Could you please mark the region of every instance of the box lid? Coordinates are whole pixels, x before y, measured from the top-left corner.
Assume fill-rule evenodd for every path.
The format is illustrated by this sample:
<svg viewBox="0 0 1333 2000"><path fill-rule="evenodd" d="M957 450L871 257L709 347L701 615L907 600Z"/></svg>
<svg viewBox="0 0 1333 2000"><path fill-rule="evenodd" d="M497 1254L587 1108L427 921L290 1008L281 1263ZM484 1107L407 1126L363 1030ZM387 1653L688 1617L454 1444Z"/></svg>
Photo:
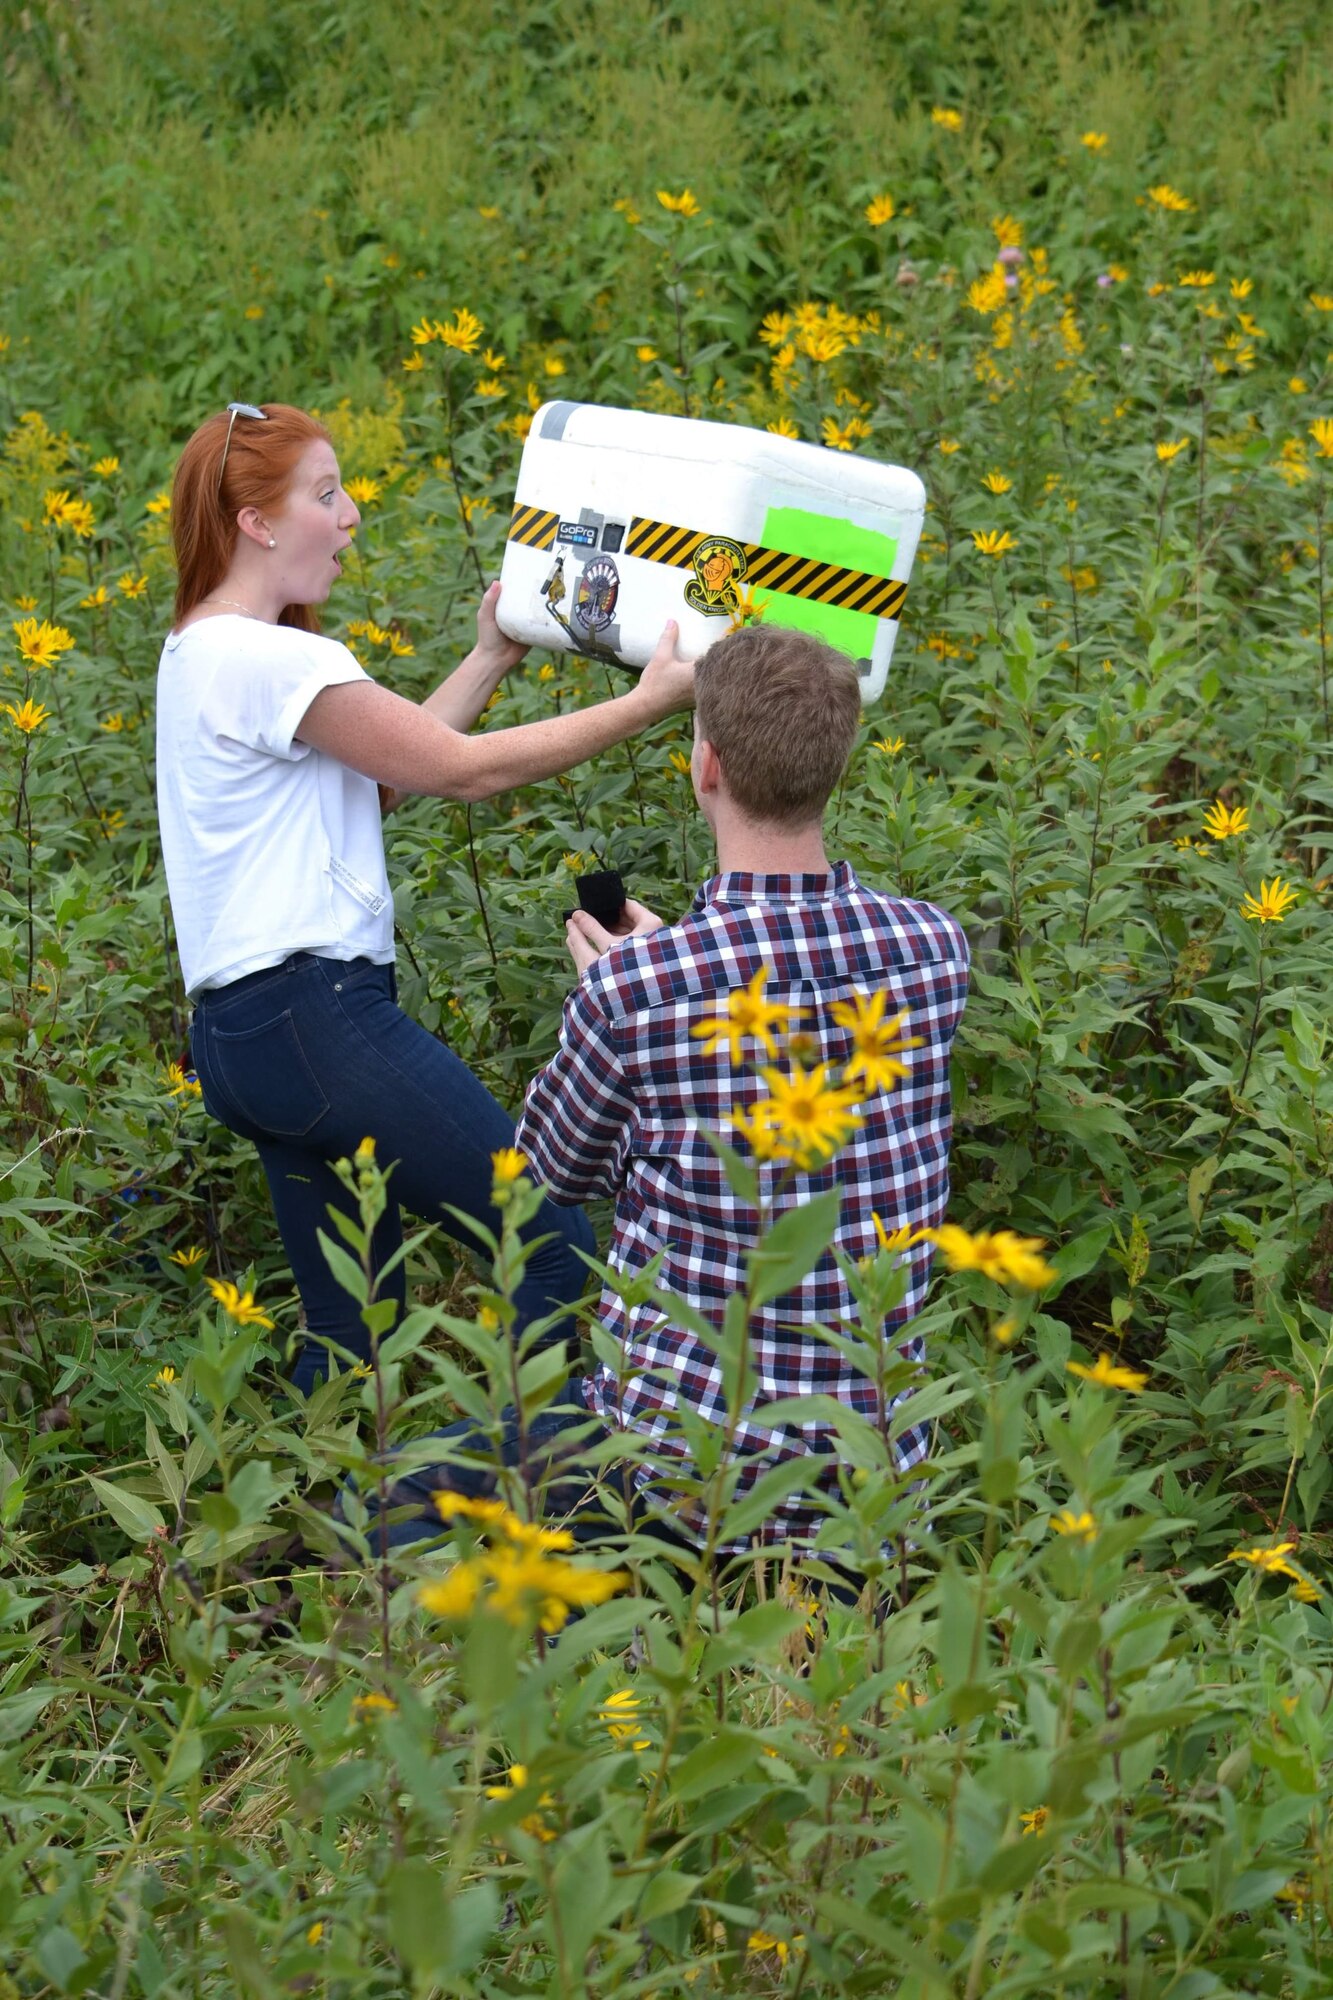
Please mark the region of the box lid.
<svg viewBox="0 0 1333 2000"><path fill-rule="evenodd" d="M775 482L790 478L844 502L858 499L906 513L923 514L926 495L922 482L911 470L748 427L570 401L552 401L534 413L531 441L557 441L597 450L743 468Z"/></svg>

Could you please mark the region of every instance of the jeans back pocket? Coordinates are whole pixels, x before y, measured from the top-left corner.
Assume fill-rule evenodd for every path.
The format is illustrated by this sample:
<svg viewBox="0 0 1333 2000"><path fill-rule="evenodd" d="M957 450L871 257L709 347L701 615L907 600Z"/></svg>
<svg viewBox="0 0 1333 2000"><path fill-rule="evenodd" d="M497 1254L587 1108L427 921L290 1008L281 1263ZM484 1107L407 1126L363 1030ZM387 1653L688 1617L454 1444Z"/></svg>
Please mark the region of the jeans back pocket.
<svg viewBox="0 0 1333 2000"><path fill-rule="evenodd" d="M215 1081L232 1105L259 1133L277 1138L299 1138L308 1134L329 1111L329 1101L306 1057L291 1010L246 1029L234 1030L206 1027L207 1046Z"/></svg>

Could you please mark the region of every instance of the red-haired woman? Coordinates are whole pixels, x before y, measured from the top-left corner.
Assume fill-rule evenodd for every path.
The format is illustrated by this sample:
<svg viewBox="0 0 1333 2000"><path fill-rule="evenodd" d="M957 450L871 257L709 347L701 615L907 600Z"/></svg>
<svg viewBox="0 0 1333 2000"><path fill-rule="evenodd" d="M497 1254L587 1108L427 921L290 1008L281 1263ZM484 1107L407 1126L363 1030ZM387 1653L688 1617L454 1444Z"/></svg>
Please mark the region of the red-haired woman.
<svg viewBox="0 0 1333 2000"><path fill-rule="evenodd" d="M465 1239L455 1208L494 1230L491 1153L512 1143L513 1122L457 1056L396 1006L392 902L384 864L379 789L471 801L562 772L692 701L692 665L678 658L673 624L635 687L601 705L474 737L466 734L523 650L497 628L497 584L481 600L475 648L422 704L377 685L343 644L319 636L316 608L329 595L360 514L344 488L328 433L309 415L287 405L235 405L206 421L187 443L175 473L171 512L179 573L174 622L160 660L157 716L158 803L168 884L186 988L195 1005L191 1049L208 1111L258 1148L310 1335L292 1376L304 1392L323 1374L328 1343L364 1359L368 1341L355 1304L333 1279L317 1239L330 1207L348 1201L328 1163L373 1136L394 1197L376 1235L375 1262L383 1270L402 1243L398 1202ZM575 1251L593 1244L583 1213L546 1204L532 1234L550 1239L533 1251L518 1299L522 1325L564 1308L584 1290L585 1269ZM402 1260L383 1279L380 1294L405 1297ZM568 1337L569 1319L556 1319L549 1338Z"/></svg>

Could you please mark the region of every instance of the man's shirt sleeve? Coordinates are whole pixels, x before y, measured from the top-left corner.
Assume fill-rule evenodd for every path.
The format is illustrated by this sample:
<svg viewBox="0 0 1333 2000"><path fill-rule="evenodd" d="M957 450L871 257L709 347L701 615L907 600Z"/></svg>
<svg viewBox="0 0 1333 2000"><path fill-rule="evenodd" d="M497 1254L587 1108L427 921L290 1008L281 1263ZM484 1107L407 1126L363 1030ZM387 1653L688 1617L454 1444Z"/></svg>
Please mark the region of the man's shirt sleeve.
<svg viewBox="0 0 1333 2000"><path fill-rule="evenodd" d="M600 996L584 978L566 1003L557 1053L530 1083L515 1141L558 1203L575 1203L595 1194L615 1195L623 1179L635 1115L613 1029L600 1004Z"/></svg>

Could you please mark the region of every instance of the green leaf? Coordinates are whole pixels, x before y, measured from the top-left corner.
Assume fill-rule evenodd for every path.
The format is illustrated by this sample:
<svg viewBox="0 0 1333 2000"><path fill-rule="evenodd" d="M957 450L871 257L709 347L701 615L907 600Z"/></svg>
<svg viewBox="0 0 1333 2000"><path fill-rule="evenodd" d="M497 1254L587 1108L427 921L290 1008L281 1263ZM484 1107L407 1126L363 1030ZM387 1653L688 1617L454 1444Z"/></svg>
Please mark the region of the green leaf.
<svg viewBox="0 0 1333 2000"><path fill-rule="evenodd" d="M364 1308L370 1299L368 1283L363 1266L322 1229L317 1232L318 1240L326 1260L338 1284Z"/></svg>
<svg viewBox="0 0 1333 2000"><path fill-rule="evenodd" d="M678 1910L689 1902L698 1884L706 1878L666 1868L650 1877L637 1911L638 1921L645 1923Z"/></svg>
<svg viewBox="0 0 1333 2000"><path fill-rule="evenodd" d="M775 1655L780 1643L802 1623L804 1615L778 1602L771 1601L750 1607L707 1643L700 1668L700 1677L705 1681L733 1665Z"/></svg>
<svg viewBox="0 0 1333 2000"><path fill-rule="evenodd" d="M750 1295L756 1308L784 1295L808 1275L826 1251L836 1228L842 1197L840 1188L833 1188L784 1213L749 1255Z"/></svg>
<svg viewBox="0 0 1333 2000"><path fill-rule="evenodd" d="M145 1543L155 1535L165 1535L165 1520L155 1504L137 1495L129 1493L94 1475L85 1475L95 1494L122 1530L137 1543Z"/></svg>
<svg viewBox="0 0 1333 2000"><path fill-rule="evenodd" d="M750 1734L724 1728L695 1748L670 1774L670 1792L681 1802L699 1798L732 1782L750 1767L758 1753L758 1744Z"/></svg>

